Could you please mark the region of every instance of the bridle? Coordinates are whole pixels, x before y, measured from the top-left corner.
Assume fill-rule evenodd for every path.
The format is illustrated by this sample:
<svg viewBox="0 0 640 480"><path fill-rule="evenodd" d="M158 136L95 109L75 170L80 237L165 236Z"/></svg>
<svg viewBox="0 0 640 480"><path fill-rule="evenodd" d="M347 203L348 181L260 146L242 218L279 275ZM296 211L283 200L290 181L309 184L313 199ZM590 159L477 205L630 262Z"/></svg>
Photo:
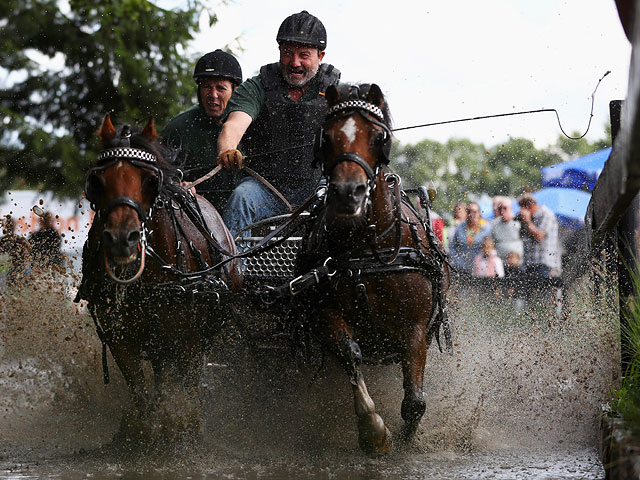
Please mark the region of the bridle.
<svg viewBox="0 0 640 480"><path fill-rule="evenodd" d="M329 108L325 120L325 125L330 121L351 116L356 112L369 122L381 128L373 143L379 150L374 168L357 152L344 152L328 159L324 155L325 144L323 127L316 136L314 148L314 166L321 164L323 176L328 179L336 166L343 162L352 162L359 166L365 173L368 180L367 184L366 207L368 211L371 206L370 194L375 190L376 180L382 169L389 165L392 134L382 111L378 106L358 98L353 98L333 105ZM376 234L374 225L368 226L369 244L376 258L383 264L392 264L396 259L400 249L402 235L401 231L402 209L401 205L400 180L397 174L390 173L385 176L385 181L393 187L395 199L394 220L390 226L380 235ZM378 250L378 242L389 234L395 230L395 245L389 258L383 258ZM352 95L358 96L359 90L355 89Z"/></svg>
<svg viewBox="0 0 640 480"><path fill-rule="evenodd" d="M88 183L91 176L104 171L121 161L125 161L135 167L153 171L157 177L158 188L150 208L146 211L139 202L128 196L122 196L115 198L99 210L96 206L96 199L88 197L91 207L96 213L98 219L107 218L111 211L117 206L125 206L134 210L137 214L141 224L140 231L140 240L138 244L138 254L140 265L136 273L131 278L122 278L116 275L110 267L106 252L104 252L104 264L106 272L113 281L120 284L129 284L137 280L144 271L147 246L147 221L151 216L159 197L160 188L163 183L163 172L158 166L158 161L155 155L145 150L126 146L107 149L102 151L98 157L98 166L89 170L85 178L85 191L88 196L90 191Z"/></svg>
<svg viewBox="0 0 640 480"><path fill-rule="evenodd" d="M375 145L379 147L379 152L376 163L373 169L362 156L355 152L345 152L326 160L323 152L325 145L325 133L322 127L316 135L314 149L314 166L321 165L323 176L328 178L337 165L343 162L350 162L355 163L364 170L370 184L374 182L381 168L389 164L392 133L385 120L382 110L375 105L360 99L352 99L336 104L329 108L325 120L325 125L330 121L351 116L354 112L359 114L367 121L381 128L375 140Z"/></svg>

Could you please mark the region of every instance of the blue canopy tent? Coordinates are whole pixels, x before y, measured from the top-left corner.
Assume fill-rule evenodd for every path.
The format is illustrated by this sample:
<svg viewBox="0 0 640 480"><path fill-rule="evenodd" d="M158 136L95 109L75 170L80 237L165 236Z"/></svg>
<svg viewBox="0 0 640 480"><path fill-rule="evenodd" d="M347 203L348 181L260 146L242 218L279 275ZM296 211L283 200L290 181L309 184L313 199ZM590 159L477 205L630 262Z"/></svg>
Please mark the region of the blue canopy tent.
<svg viewBox="0 0 640 480"><path fill-rule="evenodd" d="M591 196L590 194L576 189L553 187L545 188L532 193L538 203L546 206L557 215L559 224L571 229L578 229L584 225L584 219Z"/></svg>
<svg viewBox="0 0 640 480"><path fill-rule="evenodd" d="M607 159L608 159L612 149L609 147L587 155L571 160L554 165L542 168L542 187L562 187L581 190L585 185L589 191L592 191Z"/></svg>

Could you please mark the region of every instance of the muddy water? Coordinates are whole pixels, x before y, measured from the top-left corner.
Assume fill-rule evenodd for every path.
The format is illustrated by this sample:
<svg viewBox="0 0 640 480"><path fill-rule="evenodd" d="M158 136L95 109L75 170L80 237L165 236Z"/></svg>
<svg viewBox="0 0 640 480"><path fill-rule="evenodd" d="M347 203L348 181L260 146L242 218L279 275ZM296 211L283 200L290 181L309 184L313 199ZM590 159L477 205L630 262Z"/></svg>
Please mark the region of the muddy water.
<svg viewBox="0 0 640 480"><path fill-rule="evenodd" d="M42 278L19 291L2 289L0 304L0 478L139 478L162 479L195 478L448 478L452 479L527 478L605 478L597 453L599 414L618 373L618 346L612 298L604 295L593 300L588 279L581 279L568 297L564 316L539 306L516 312L508 301L459 288L451 303L455 345L452 357L430 348L425 386L427 410L415 439L408 443L396 442L393 452L384 459L370 460L359 453L350 389L344 376L330 359L321 367L297 367L264 348L235 348L210 357L204 370L202 392L205 427L201 443L156 455L115 455L106 447L128 402L124 385L110 358L112 384L103 386L99 346L90 317L70 301L73 293L58 276ZM400 430L401 379L399 366L365 368L367 384L378 410L394 433Z"/></svg>

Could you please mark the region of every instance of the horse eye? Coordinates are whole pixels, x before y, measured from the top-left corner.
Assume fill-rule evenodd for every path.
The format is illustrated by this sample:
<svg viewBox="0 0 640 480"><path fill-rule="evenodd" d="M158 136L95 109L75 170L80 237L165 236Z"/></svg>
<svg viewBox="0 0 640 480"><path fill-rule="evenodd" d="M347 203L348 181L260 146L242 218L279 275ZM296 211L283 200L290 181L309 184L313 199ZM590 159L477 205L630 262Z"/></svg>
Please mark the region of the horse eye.
<svg viewBox="0 0 640 480"><path fill-rule="evenodd" d="M103 192L104 188L104 179L100 176L94 173L87 176L85 183L85 194L87 199L93 204L97 204Z"/></svg>
<svg viewBox="0 0 640 480"><path fill-rule="evenodd" d="M385 133L381 131L377 133L374 138L374 144L377 146L381 146L384 144L386 137Z"/></svg>
<svg viewBox="0 0 640 480"><path fill-rule="evenodd" d="M328 149L331 145L331 140L330 136L326 133L323 133L322 138L322 145L324 150Z"/></svg>
<svg viewBox="0 0 640 480"><path fill-rule="evenodd" d="M149 175L144 178L143 183L143 188L148 191L152 193L153 195L157 194L159 187L159 178L155 175Z"/></svg>

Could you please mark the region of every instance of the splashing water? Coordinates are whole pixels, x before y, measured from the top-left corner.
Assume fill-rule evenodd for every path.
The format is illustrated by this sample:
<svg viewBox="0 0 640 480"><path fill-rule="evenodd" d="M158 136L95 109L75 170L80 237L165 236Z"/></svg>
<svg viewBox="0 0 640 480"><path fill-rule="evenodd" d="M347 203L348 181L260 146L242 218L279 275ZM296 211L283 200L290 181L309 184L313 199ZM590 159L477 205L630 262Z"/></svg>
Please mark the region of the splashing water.
<svg viewBox="0 0 640 480"><path fill-rule="evenodd" d="M525 312L514 310L508 301L458 287L452 296L450 314L454 330L454 356L439 353L435 341L429 350L425 380L427 409L415 439L406 444L397 440L392 454L382 460L368 460L359 452L351 392L346 376L330 358L313 381L320 365L297 367L283 348L252 348L243 340L221 345L220 352L209 355L202 382L205 434L196 447L171 456L145 457L123 466L122 460L98 455L100 446L109 442L128 403L126 388L110 356L112 384L103 386L99 344L90 315L71 302L77 278L50 271L20 289L4 288L0 294L0 441L0 478L18 478L1 473L18 464L17 471L44 477L53 472L68 478L85 478L85 472L101 478L115 478L118 471L146 471L145 478L173 478L166 472L181 472L175 478L184 478L187 472L242 478L250 474L290 478L383 478L406 475L432 476L440 478L598 478L603 474L595 452L601 407L619 373L618 313L610 308L612 291L593 298L590 280L581 278L565 300L565 316L538 307ZM376 407L393 433L401 431L402 378L399 365L365 368L364 375Z"/></svg>

